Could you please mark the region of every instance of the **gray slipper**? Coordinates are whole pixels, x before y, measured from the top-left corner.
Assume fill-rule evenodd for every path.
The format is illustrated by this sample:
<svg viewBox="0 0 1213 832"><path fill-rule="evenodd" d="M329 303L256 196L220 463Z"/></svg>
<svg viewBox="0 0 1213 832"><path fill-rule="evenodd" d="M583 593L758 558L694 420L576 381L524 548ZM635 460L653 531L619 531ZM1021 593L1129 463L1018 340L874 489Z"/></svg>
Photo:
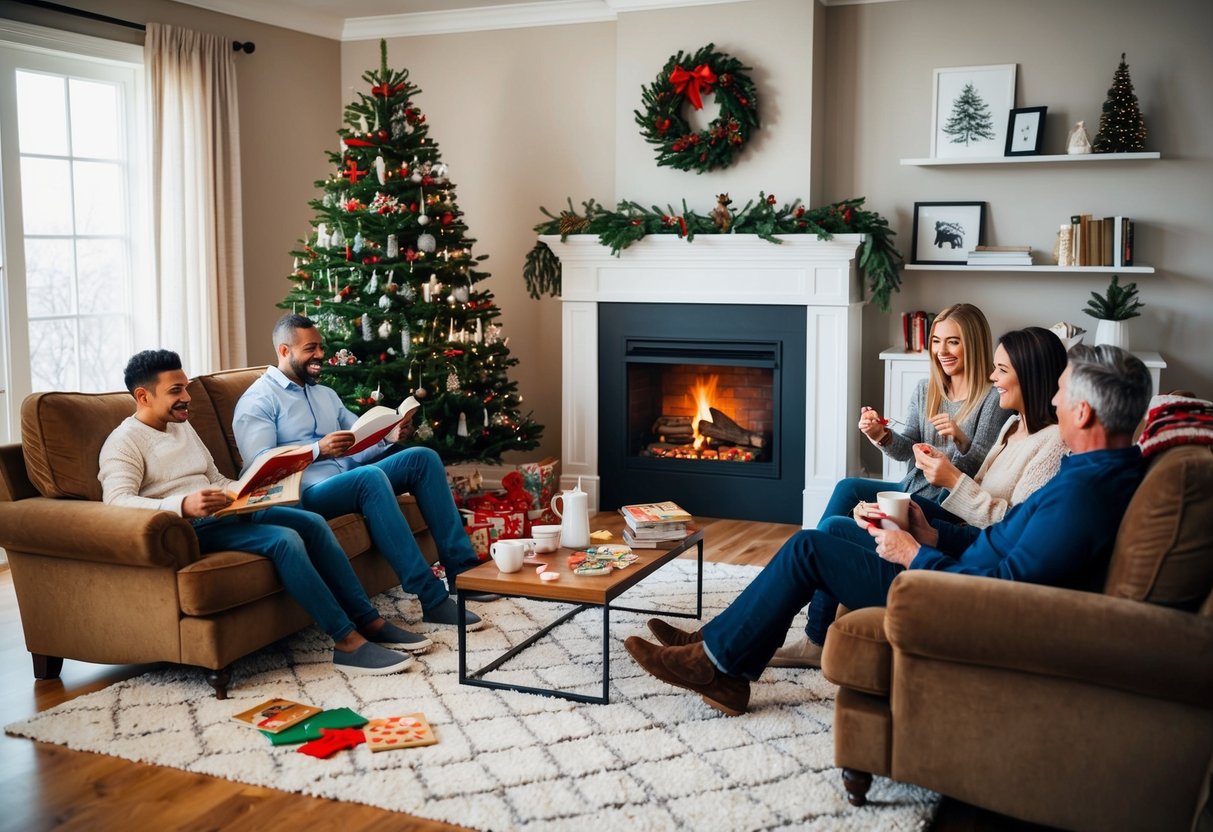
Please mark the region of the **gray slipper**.
<svg viewBox="0 0 1213 832"><path fill-rule="evenodd" d="M352 652L347 652L334 649L333 662L336 668L350 675L386 675L400 672L413 661L412 656L395 652L368 641Z"/></svg>
<svg viewBox="0 0 1213 832"><path fill-rule="evenodd" d="M456 602L449 597L435 608L423 612L422 620L428 623L446 626L458 626L458 608ZM483 625L481 618L465 608L465 617L466 629L470 631L480 629Z"/></svg>
<svg viewBox="0 0 1213 832"><path fill-rule="evenodd" d="M371 642L386 647L402 648L411 652L423 652L432 646L432 642L426 635L410 632L386 620L383 626L377 631L373 633L364 632L363 635Z"/></svg>

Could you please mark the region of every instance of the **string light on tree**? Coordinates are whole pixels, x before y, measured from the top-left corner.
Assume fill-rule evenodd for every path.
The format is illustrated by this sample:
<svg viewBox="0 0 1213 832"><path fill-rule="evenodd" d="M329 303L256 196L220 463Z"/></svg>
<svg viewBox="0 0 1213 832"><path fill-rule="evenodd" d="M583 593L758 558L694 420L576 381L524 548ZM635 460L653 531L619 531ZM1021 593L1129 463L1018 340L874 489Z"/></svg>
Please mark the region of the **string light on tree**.
<svg viewBox="0 0 1213 832"><path fill-rule="evenodd" d="M1145 150L1145 141L1147 133L1125 59L1125 53L1122 53L1120 63L1114 74L1112 86L1108 92L1108 97L1102 107L1098 131L1092 146L1095 153L1141 152Z"/></svg>

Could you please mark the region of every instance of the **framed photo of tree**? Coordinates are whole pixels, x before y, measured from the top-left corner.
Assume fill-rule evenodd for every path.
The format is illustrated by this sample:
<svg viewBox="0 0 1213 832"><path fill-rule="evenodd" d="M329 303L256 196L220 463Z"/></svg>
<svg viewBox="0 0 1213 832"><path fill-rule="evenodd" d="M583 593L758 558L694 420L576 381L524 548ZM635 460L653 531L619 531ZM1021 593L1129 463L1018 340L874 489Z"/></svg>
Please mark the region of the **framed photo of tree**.
<svg viewBox="0 0 1213 832"><path fill-rule="evenodd" d="M962 265L967 263L969 251L984 243L985 202L916 202L914 206L911 263L926 265Z"/></svg>
<svg viewBox="0 0 1213 832"><path fill-rule="evenodd" d="M1015 103L1016 64L942 68L934 69L931 151L931 158L969 158L1002 156L1005 146L1009 114Z"/></svg>

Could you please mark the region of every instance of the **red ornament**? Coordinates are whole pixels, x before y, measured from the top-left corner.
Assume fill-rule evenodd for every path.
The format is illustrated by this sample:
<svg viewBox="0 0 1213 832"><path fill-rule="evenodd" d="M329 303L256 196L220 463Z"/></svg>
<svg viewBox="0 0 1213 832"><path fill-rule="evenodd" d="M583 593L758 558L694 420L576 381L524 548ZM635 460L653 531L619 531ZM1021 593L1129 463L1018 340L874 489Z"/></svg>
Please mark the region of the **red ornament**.
<svg viewBox="0 0 1213 832"><path fill-rule="evenodd" d="M389 135L387 131L383 130L379 130L377 134L380 141L386 141Z"/></svg>
<svg viewBox="0 0 1213 832"><path fill-rule="evenodd" d="M767 203L772 206L776 204L776 196L772 194L767 196Z"/></svg>
<svg viewBox="0 0 1213 832"><path fill-rule="evenodd" d="M805 209L802 205L795 210L795 216L798 218L803 216L805 212Z"/></svg>
<svg viewBox="0 0 1213 832"><path fill-rule="evenodd" d="M357 363L357 359L352 356L349 356L351 357L347 358L345 363L348 365L353 365Z"/></svg>
<svg viewBox="0 0 1213 832"><path fill-rule="evenodd" d="M381 362L385 362L388 360L388 356L386 352L379 354L379 359Z"/></svg>
<svg viewBox="0 0 1213 832"><path fill-rule="evenodd" d="M450 212L444 212L441 217L441 223L444 225L450 225L454 218L454 215Z"/></svg>
<svg viewBox="0 0 1213 832"><path fill-rule="evenodd" d="M367 175L368 171L358 169L357 162L352 158L346 159L346 170L341 173L342 176L349 179L352 184L356 184L359 178Z"/></svg>
<svg viewBox="0 0 1213 832"><path fill-rule="evenodd" d="M338 364L338 360L335 356L328 358L328 363L331 365L335 366Z"/></svg>
<svg viewBox="0 0 1213 832"><path fill-rule="evenodd" d="M339 294L343 297L347 297L352 293L352 288L349 284L340 290Z"/></svg>
<svg viewBox="0 0 1213 832"><path fill-rule="evenodd" d="M852 219L852 210L849 205L843 212L843 221L849 224Z"/></svg>

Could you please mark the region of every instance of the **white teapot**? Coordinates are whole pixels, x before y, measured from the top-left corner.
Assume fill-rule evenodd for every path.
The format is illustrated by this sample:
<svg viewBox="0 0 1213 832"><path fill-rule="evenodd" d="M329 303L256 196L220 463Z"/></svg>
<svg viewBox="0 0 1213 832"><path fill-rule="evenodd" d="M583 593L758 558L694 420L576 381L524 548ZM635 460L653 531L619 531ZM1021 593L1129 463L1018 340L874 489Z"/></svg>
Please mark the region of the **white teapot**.
<svg viewBox="0 0 1213 832"><path fill-rule="evenodd" d="M551 508L561 519L560 546L567 548L584 548L590 545L590 534L588 518L588 496L581 488L580 477L574 490L560 492L551 499ZM564 509L557 507L557 501L561 501Z"/></svg>

